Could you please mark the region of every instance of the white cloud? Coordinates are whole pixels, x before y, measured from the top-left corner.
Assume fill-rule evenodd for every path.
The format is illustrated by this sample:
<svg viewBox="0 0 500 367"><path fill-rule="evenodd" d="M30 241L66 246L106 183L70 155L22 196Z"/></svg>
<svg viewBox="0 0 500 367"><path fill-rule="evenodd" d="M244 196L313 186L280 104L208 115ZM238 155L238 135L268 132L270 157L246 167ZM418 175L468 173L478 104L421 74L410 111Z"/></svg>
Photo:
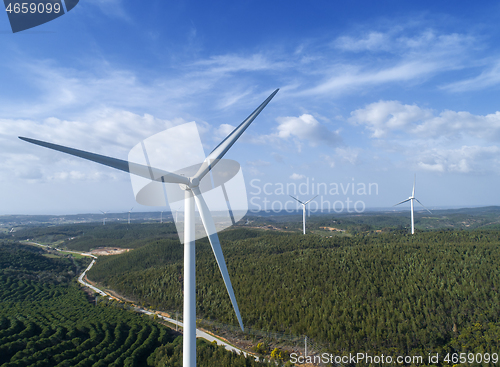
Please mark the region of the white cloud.
<svg viewBox="0 0 500 367"><path fill-rule="evenodd" d="M216 129L215 134L216 138L219 140L225 139L235 128L236 127L229 124L222 124Z"/></svg>
<svg viewBox="0 0 500 367"><path fill-rule="evenodd" d="M447 84L441 88L447 90L454 92L464 92L483 89L495 86L500 84L500 62L496 61L494 65L487 70L482 72L478 76L460 81Z"/></svg>
<svg viewBox="0 0 500 367"><path fill-rule="evenodd" d="M334 168L335 166L335 162L334 158L328 155L324 154L320 156L323 158L327 164L328 164L330 168Z"/></svg>
<svg viewBox="0 0 500 367"><path fill-rule="evenodd" d="M168 113L168 118L182 117L191 119L196 114L194 106L219 110L238 104L254 104L264 93L255 89L255 85L262 84L262 80L282 87L278 98L296 99L311 96L337 97L364 88L395 82L422 81L439 72L462 67L465 51L470 49L476 40L465 34L440 34L432 29L407 37L408 30L399 26L386 32L372 31L360 36L344 35L335 40L338 49L332 49L330 45L318 45L313 41L299 44L300 52L288 52L282 48L256 52L219 54L197 59L190 63L174 62L169 67L174 73L151 73L116 66L106 60L86 64L82 62L73 68L59 66L55 60L21 60L11 70L23 70L15 77L25 84L23 89L33 94L27 103L26 94L17 99L9 95L0 95L8 102L0 105L0 115L4 117L18 117L20 110L25 118L44 118L48 116L68 117L67 113L77 110L108 107L138 112L146 112L158 115ZM371 51L379 49L391 50L389 57L377 58L346 58L345 52L350 48ZM109 6L122 3L115 0L109 0L102 5Z"/></svg>
<svg viewBox="0 0 500 367"><path fill-rule="evenodd" d="M331 147L335 147L343 143L338 131L331 131L325 125L321 123L313 116L309 114L304 114L297 117L291 116L275 118L278 124L273 133L265 135L252 135L251 142L255 144L260 144L271 145L285 149L289 143L294 144L299 154L302 150L303 144L307 143L312 147L316 147L321 144L326 145ZM282 157L276 157L277 161L283 161Z"/></svg>
<svg viewBox="0 0 500 367"><path fill-rule="evenodd" d="M336 39L334 43L335 47L345 51L353 51L355 52L369 50L369 51L382 50L387 50L389 46L389 35L379 32L369 32L366 36L360 38L356 38L351 36L342 36Z"/></svg>
<svg viewBox="0 0 500 367"><path fill-rule="evenodd" d="M444 65L432 60L406 60L390 66L373 66L358 67L354 66L344 67L338 67L328 75L315 86L298 93L300 95L333 95L337 96L340 93L350 92L363 86L372 86L394 82L401 82L429 76L444 67Z"/></svg>
<svg viewBox="0 0 500 367"><path fill-rule="evenodd" d="M421 58L430 55L446 55L454 53L461 53L472 46L477 43L475 38L471 35L454 33L446 34L440 34L436 31L432 29L424 30L411 36L407 36L409 30L403 26L397 26L390 29L385 32L373 31L357 36L341 36L336 39L333 44L339 50L352 52L371 51L385 51L389 53L400 55L405 55L419 53Z"/></svg>
<svg viewBox="0 0 500 367"><path fill-rule="evenodd" d="M432 112L433 111L422 109L415 105L404 105L397 101L381 101L367 105L365 108L351 112L351 117L349 121L355 124L361 125L365 125L367 129L371 131L374 138L381 138L386 137L391 131L405 131L411 125L419 121L433 117Z"/></svg>
<svg viewBox="0 0 500 367"><path fill-rule="evenodd" d="M457 112L447 110L442 112L437 116L423 121L412 129L412 133L425 137L435 137L444 136L453 137L457 136L472 137L487 141L498 141L500 138L500 112L497 112L483 116L479 115L474 115L468 112L462 111Z"/></svg>
<svg viewBox="0 0 500 367"><path fill-rule="evenodd" d="M262 160L257 160L255 161L247 161L247 164L251 166L256 167L270 166L271 164L270 162Z"/></svg>
<svg viewBox="0 0 500 367"><path fill-rule="evenodd" d="M158 119L146 114L142 116L126 111L110 109L104 109L92 112L76 120L61 120L53 117L40 120L30 120L0 119L0 144L2 148L0 152L0 177L7 177L15 176L32 180L53 181L80 180L84 179L95 181L114 179L119 176L117 173L101 166L19 140L18 135L115 157L121 159L127 159L129 150L141 140L185 121L181 120L171 121Z"/></svg>
<svg viewBox="0 0 500 367"><path fill-rule="evenodd" d="M435 148L416 153L416 162L419 168L429 171L466 173L475 172L483 172L500 169L500 159L498 158L500 151L500 147L496 146L480 147L482 146L462 146L462 148L454 149Z"/></svg>
<svg viewBox="0 0 500 367"><path fill-rule="evenodd" d="M353 111L349 120L352 124L363 125L370 131L373 138L385 138L394 133L401 133L418 138L428 138L439 139L446 138L453 139L468 138L472 137L487 141L500 141L500 112L482 116L463 111L458 112L446 110L436 115L433 110L421 108L415 105L407 105L397 101L380 101L368 105L364 108Z"/></svg>
<svg viewBox="0 0 500 367"><path fill-rule="evenodd" d="M421 82L440 72L464 68L470 50L478 47L478 42L474 37L466 34L441 34L433 30L426 30L411 36L407 36L408 30L404 27L398 26L385 32L371 31L360 36L345 35L338 38L332 43L337 51L341 51L340 55L319 59L315 62L314 75L316 77L314 85L304 88L296 94L302 96L317 95L336 96L366 87L371 87L388 83L405 82ZM355 59L351 57L344 59L344 53L359 52L365 52L370 56L381 51L385 52L384 57L359 57Z"/></svg>
<svg viewBox="0 0 500 367"><path fill-rule="evenodd" d="M128 22L132 22L130 16L128 15L123 7L123 0L89 0L88 3L93 4L99 8L105 14L110 17L115 18L119 18Z"/></svg>
<svg viewBox="0 0 500 367"><path fill-rule="evenodd" d="M252 175L255 176L264 176L264 173L263 173L258 169L255 167L252 166L245 169L245 173L248 172Z"/></svg>
<svg viewBox="0 0 500 367"><path fill-rule="evenodd" d="M253 71L251 72L266 70L275 70L284 68L286 64L264 55L261 53L250 55L240 55L230 54L214 56L207 59L197 61L191 64L194 66L201 66L204 73L217 74L224 74L245 71Z"/></svg>
<svg viewBox="0 0 500 367"><path fill-rule="evenodd" d="M361 152L361 148L347 147L339 147L335 149L335 153L333 156L325 154L319 156L328 164L330 168L334 168L337 161L348 163L352 165L358 164L359 156Z"/></svg>
<svg viewBox="0 0 500 367"><path fill-rule="evenodd" d="M353 124L361 125L371 132L371 136L377 142L376 147L392 154L396 153L405 157L404 164L424 170L438 172L475 173L500 171L499 156L500 146L490 143L500 143L500 111L482 116L463 111L458 112L446 110L438 114L430 109L424 109L414 105L406 105L396 101L380 101L368 105L364 108L352 112L350 120Z"/></svg>
<svg viewBox="0 0 500 367"><path fill-rule="evenodd" d="M418 167L422 169L423 170L427 171L440 172L444 172L445 170L443 164L440 163L430 164L422 162L418 162Z"/></svg>
<svg viewBox="0 0 500 367"><path fill-rule="evenodd" d="M221 99L218 104L220 109L224 109L229 107L251 94L252 90L247 90L247 91L239 93L234 93L234 92L224 95L226 96L221 97Z"/></svg>
<svg viewBox="0 0 500 367"><path fill-rule="evenodd" d="M340 148L340 147L335 149L336 155L338 157L342 160L354 165L358 162L358 158L361 151L361 149L352 147Z"/></svg>
<svg viewBox="0 0 500 367"><path fill-rule="evenodd" d="M27 82L26 90L35 95L28 98L18 98L8 95L3 96L8 103L0 104L0 112L2 116L20 116L35 118L44 118L54 115L56 111L59 116L66 114L70 111L80 111L107 108L118 108L130 110L140 107L150 109L163 103L163 108L178 110L172 102L175 97L175 93L183 94L181 89L172 90L161 85L149 85L140 80L136 73L128 70L114 68L104 62L90 68L82 66L83 71L76 69L59 67L54 61L42 60L31 60L22 62L20 66L23 70L23 75L19 75L18 79Z"/></svg>
<svg viewBox="0 0 500 367"><path fill-rule="evenodd" d="M305 178L305 176L301 174L293 173L290 177L290 179L295 180L300 180Z"/></svg>
<svg viewBox="0 0 500 367"><path fill-rule="evenodd" d="M341 139L338 133L330 130L319 122L310 114L304 114L298 117L282 117L276 118L279 124L277 128L277 137L284 139L289 139L294 137L300 140L308 141L311 146L316 146L320 144L324 144L332 146L336 146L340 143Z"/></svg>

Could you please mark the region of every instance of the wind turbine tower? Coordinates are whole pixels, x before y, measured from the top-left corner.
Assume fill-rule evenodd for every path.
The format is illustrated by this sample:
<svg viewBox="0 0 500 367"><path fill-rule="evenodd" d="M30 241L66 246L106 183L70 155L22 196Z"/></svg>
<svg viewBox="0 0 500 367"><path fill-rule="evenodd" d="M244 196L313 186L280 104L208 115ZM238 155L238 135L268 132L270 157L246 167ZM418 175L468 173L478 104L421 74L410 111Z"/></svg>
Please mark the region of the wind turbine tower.
<svg viewBox="0 0 500 367"><path fill-rule="evenodd" d="M303 233L305 236L306 232L306 205L318 196L319 195L317 195L311 199L305 202L300 201L300 200L290 195L288 196L292 197L295 200L299 202L302 206L303 210Z"/></svg>
<svg viewBox="0 0 500 367"><path fill-rule="evenodd" d="M244 330L243 324L229 276L218 236L216 227L209 208L202 194L202 179L207 176L210 181L210 175L206 176L217 165L227 152L276 94L279 89L277 89L238 126L205 158L194 175L187 176L162 170L151 166L123 160L45 142L23 137L19 138L25 141L76 156L145 178L154 182L161 182L169 184L178 184L184 192L184 234L183 238L184 246L184 322L183 367L196 367L196 328L195 243L196 236L195 227L195 204L198 209L198 213L212 248L241 329Z"/></svg>
<svg viewBox="0 0 500 367"><path fill-rule="evenodd" d="M106 214L110 211L103 212L105 211L100 210L104 217L103 218L103 225L105 225L106 219Z"/></svg>
<svg viewBox="0 0 500 367"><path fill-rule="evenodd" d="M430 213L432 214L430 210L425 207L415 196L415 190L416 176L415 174L414 179L412 194L409 198L398 203L393 206L395 206L399 205L408 201L410 201L411 207L411 234L414 234L414 200L415 200Z"/></svg>
<svg viewBox="0 0 500 367"><path fill-rule="evenodd" d="M128 212L128 224L130 224L130 217L132 209L133 211L133 206Z"/></svg>

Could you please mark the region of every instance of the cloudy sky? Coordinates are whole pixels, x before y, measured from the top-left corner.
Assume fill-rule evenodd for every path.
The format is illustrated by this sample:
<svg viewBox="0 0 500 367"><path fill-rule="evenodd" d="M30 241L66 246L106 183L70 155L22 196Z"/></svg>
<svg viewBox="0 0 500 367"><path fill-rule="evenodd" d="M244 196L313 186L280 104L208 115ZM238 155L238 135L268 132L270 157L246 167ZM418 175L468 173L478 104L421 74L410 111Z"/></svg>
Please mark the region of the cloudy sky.
<svg viewBox="0 0 500 367"><path fill-rule="evenodd" d="M429 208L499 205L500 153L500 26L500 4L496 1L483 1L480 6L469 3L426 1L268 1L168 1L82 0L70 13L38 27L12 35L6 12L0 18L0 214L57 214L107 211L152 210L136 203L129 176L118 171L23 142L16 136L27 136L127 160L129 150L145 138L182 123L196 121L207 154L277 87L281 90L226 156L241 163L251 208L274 205L275 210L288 201L288 193L308 201L319 189L324 207L347 208L347 201L360 208L388 207L410 196L416 174L416 197Z"/></svg>

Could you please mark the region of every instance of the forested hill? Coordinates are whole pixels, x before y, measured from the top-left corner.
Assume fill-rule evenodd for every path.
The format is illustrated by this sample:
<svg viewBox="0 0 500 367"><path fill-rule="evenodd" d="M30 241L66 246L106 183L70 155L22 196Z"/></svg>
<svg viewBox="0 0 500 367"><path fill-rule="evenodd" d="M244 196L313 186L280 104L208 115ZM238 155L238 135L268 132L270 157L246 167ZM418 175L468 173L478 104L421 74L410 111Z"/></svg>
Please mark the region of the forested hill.
<svg viewBox="0 0 500 367"><path fill-rule="evenodd" d="M426 354L431 351L497 351L500 346L500 231L493 230L424 232L413 235L392 233L325 238L321 236L245 230L235 230L221 233L222 245L234 289L245 325L264 330L280 331L297 335L304 334L329 345L331 351L356 352L398 352L403 355ZM174 240L156 240L139 249L114 257L101 257L89 274L91 279L107 285L118 292L159 309L182 312L182 246ZM236 319L207 239L197 241L197 307L198 317L236 325Z"/></svg>
<svg viewBox="0 0 500 367"><path fill-rule="evenodd" d="M140 316L134 312L125 310L123 305L100 297L98 302L90 301L75 281L75 274L88 265L90 259L74 259L47 253L43 249L7 241L0 241L0 367L15 367L26 366L55 367L78 366L113 367L180 366L182 362L182 337L147 316ZM228 352L223 348L201 341L197 345L198 367L227 366L259 366L266 365Z"/></svg>
<svg viewBox="0 0 500 367"><path fill-rule="evenodd" d="M313 231L319 234L324 233L326 228L336 228L351 234L373 231L385 231L404 230L409 231L411 226L409 204L406 208L403 206L387 210L345 213L316 213L312 210L311 215L307 217L306 226L307 232ZM415 208L415 228L419 231L446 229L500 229L500 207L496 206L474 208L452 209L443 210L433 209L431 214L418 205ZM302 210L292 214L286 213L279 214L262 212L248 216L250 226L262 226L271 225L278 228L298 231L302 231Z"/></svg>
<svg viewBox="0 0 500 367"><path fill-rule="evenodd" d="M52 244L74 250L87 251L94 248L107 247L137 248L146 244L152 239L160 239L169 238L177 240L178 236L174 225L170 217L168 222L158 223L157 213L135 213L136 220L128 225L123 213L114 215L104 226L101 221L69 224L68 220L83 219L72 216L26 216L26 218L17 216L0 216L0 239L26 240L31 239L40 243ZM307 218L306 231L326 236L335 235L350 235L359 233L401 231L410 231L410 216L409 209L402 207L398 210L357 213L313 213ZM434 210L431 214L417 206L415 213L415 227L417 231L423 231L445 229L500 229L500 206L443 210ZM248 216L236 224L236 228L256 229L254 228L302 232L302 211L294 213L278 213L270 212L248 213ZM156 216L154 220L145 221L154 214Z"/></svg>
<svg viewBox="0 0 500 367"><path fill-rule="evenodd" d="M91 249L104 246L109 247L136 248L141 246L155 238L170 238L179 239L173 223L134 223L130 224L118 223L107 223L105 226L100 223L80 223L78 224L69 224L54 226L28 227L9 233L0 234L0 238L22 240L33 239L40 243L44 243L51 244L58 243L59 247L64 247L73 250L87 251Z"/></svg>

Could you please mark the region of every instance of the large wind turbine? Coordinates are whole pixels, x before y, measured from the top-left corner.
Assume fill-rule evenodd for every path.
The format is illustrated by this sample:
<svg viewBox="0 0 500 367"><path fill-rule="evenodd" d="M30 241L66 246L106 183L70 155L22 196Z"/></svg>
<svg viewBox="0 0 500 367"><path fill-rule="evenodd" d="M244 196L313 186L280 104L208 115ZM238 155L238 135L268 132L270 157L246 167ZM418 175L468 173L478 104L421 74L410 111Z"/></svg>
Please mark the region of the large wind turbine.
<svg viewBox="0 0 500 367"><path fill-rule="evenodd" d="M179 184L184 191L185 218L184 225L184 328L183 367L196 367L196 316L195 263L195 202L198 209L203 225L208 237L240 326L244 330L242 321L225 262L213 218L199 188L200 182L214 167L277 93L279 89L276 89L267 99L221 142L205 159L194 176L188 177L165 171L152 167L96 154L24 137L19 138L28 142L73 155L105 165L149 179L156 177L156 181L167 183Z"/></svg>
<svg viewBox="0 0 500 367"><path fill-rule="evenodd" d="M290 195L288 195L297 201L302 205L303 211L303 234L306 234L306 205L318 196L319 195L317 195L311 199L305 202L303 202L296 198Z"/></svg>
<svg viewBox="0 0 500 367"><path fill-rule="evenodd" d="M411 207L411 233L414 234L414 200L415 200L430 213L432 214L430 210L425 207L419 200L415 198L415 188L416 176L415 174L414 179L412 194L409 198L394 205L395 206L410 201Z"/></svg>

